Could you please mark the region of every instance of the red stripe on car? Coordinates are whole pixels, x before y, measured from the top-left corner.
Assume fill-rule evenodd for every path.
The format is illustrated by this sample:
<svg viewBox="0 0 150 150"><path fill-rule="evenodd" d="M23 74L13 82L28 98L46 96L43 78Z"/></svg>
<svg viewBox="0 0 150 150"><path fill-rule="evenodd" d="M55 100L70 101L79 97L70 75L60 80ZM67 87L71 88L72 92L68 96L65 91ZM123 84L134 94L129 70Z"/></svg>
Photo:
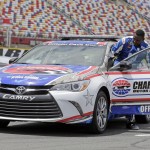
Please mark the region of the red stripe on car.
<svg viewBox="0 0 150 150"><path fill-rule="evenodd" d="M105 74L112 75L117 75L128 74L132 75L130 74L138 74L136 75L141 74L150 74L150 72L108 72Z"/></svg>
<svg viewBox="0 0 150 150"><path fill-rule="evenodd" d="M112 101L112 103L119 102L125 103L128 102L144 102L149 101L150 103L150 98L134 98L136 99L131 98L133 99L112 99L111 103Z"/></svg>
<svg viewBox="0 0 150 150"><path fill-rule="evenodd" d="M85 74L97 68L96 66L92 66L87 69L83 71L78 74L79 75Z"/></svg>
<svg viewBox="0 0 150 150"><path fill-rule="evenodd" d="M85 78L85 80L87 80L101 75L102 74L93 74L95 75L91 75Z"/></svg>
<svg viewBox="0 0 150 150"><path fill-rule="evenodd" d="M63 123L64 123L78 119L80 119L86 116L89 116L93 114L93 112L89 112L84 114L82 115L84 116L79 115L68 118L58 121L58 122Z"/></svg>

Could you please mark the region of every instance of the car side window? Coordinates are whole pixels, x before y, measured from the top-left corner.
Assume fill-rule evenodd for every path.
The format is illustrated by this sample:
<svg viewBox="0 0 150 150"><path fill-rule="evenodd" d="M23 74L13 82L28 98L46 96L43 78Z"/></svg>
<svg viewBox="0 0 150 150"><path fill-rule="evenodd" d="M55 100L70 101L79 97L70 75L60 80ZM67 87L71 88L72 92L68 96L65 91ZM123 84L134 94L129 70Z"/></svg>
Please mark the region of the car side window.
<svg viewBox="0 0 150 150"><path fill-rule="evenodd" d="M132 68L131 66L131 70L135 70L133 69L140 70L146 70L150 69L150 49L149 49L142 51L139 53L135 55L132 56L134 57L131 57L128 59L127 60L130 65L131 63Z"/></svg>
<svg viewBox="0 0 150 150"><path fill-rule="evenodd" d="M145 50L142 50L130 56L119 63L113 67L109 69L110 71L119 70L119 71L136 70L142 71L146 70L150 70L150 48L146 48Z"/></svg>

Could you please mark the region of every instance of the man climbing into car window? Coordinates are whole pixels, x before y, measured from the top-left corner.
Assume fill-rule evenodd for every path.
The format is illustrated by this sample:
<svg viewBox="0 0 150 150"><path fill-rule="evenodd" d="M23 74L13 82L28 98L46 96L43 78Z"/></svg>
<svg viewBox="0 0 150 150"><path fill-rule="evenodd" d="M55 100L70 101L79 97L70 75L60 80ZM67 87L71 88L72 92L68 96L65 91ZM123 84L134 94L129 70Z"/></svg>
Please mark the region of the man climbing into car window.
<svg viewBox="0 0 150 150"><path fill-rule="evenodd" d="M112 46L111 50L114 55L114 65L115 65L124 59L128 57L128 56L133 54L139 51L148 47L148 43L144 41L145 37L145 32L143 30L139 29L137 30L136 30L133 36L130 36L124 37L117 42L117 43ZM127 119L126 128L136 130L140 129L139 128L139 127L135 122L135 115L127 115L126 117Z"/></svg>
<svg viewBox="0 0 150 150"><path fill-rule="evenodd" d="M139 29L137 30L136 30L133 36L130 36L124 37L117 42L111 49L111 50L114 55L116 59L115 58L114 65L115 65L119 62L128 57L128 56L137 52L148 47L148 43L144 41L145 34L143 30Z"/></svg>

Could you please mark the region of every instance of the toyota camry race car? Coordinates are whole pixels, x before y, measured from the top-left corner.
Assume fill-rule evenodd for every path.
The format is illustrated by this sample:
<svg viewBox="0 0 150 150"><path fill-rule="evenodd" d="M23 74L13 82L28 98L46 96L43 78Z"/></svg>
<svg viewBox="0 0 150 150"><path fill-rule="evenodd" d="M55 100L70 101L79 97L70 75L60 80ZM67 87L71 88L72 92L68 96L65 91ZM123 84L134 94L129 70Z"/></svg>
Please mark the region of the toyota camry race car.
<svg viewBox="0 0 150 150"><path fill-rule="evenodd" d="M91 129L94 133L103 133L106 128L108 120L113 118L116 116L124 116L128 114L135 114L138 121L145 122L149 122L150 108L150 84L149 57L150 48L148 48L131 56L117 65L112 67L111 66L112 62L110 48L114 43L115 37L107 37L97 36L80 36L69 38L64 38L58 41L51 41L43 43L30 50L24 55L16 60L10 61L11 64L0 69L0 127L5 127L12 121L23 121L54 122L70 124L84 123L90 125Z"/></svg>

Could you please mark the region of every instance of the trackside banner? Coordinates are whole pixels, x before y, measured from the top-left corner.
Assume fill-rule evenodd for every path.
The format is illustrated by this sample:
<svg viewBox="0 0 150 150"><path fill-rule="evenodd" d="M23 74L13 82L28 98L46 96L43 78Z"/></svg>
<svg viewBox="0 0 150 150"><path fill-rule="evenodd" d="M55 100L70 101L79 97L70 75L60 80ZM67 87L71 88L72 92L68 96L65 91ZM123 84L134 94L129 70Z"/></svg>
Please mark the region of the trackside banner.
<svg viewBox="0 0 150 150"><path fill-rule="evenodd" d="M8 48L0 47L0 56L14 57L21 57L27 50L28 52L28 49L14 48Z"/></svg>

